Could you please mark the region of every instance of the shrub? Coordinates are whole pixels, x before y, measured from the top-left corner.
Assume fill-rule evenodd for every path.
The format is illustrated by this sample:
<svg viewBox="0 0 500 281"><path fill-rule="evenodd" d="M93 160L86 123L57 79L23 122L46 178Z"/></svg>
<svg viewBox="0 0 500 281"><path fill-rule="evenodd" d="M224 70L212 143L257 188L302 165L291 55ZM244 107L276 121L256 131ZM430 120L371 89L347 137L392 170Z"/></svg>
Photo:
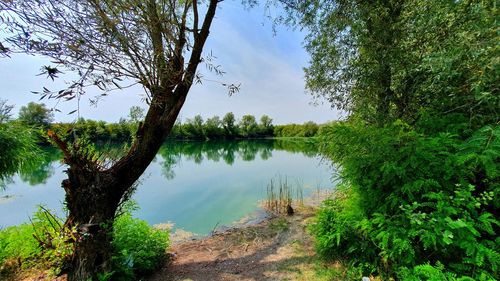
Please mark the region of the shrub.
<svg viewBox="0 0 500 281"><path fill-rule="evenodd" d="M21 268L33 267L42 268L51 268L53 274L59 274L64 267L66 261L71 255L73 251L72 245L67 241L71 236L71 230L65 229L60 218L52 215L50 211L40 206L38 210L34 215L31 224L25 224L9 227L0 231L0 264L4 264L7 260L16 260L18 264Z"/></svg>
<svg viewBox="0 0 500 281"><path fill-rule="evenodd" d="M0 264L3 264L6 260L11 259L15 259L23 263L32 259L33 259L40 254L40 249L38 243L33 236L33 226L29 224L21 224L23 225L9 227L1 230L0 233Z"/></svg>
<svg viewBox="0 0 500 281"><path fill-rule="evenodd" d="M32 223L9 227L0 231L0 266L5 265L10 261L15 261L16 266L22 269L32 267L43 269L50 268L54 276L62 272L73 252L72 235L75 230L64 228L63 220L53 215L41 206L32 219ZM166 255L166 250L168 246L168 231L156 230L149 226L147 222L133 217L127 212L115 219L112 244L114 248L112 259L114 268L103 276L112 277L112 280L136 280L138 276L149 273L160 266Z"/></svg>
<svg viewBox="0 0 500 281"><path fill-rule="evenodd" d="M495 216L499 209L500 179L498 165L500 158L500 128L496 126L487 126L469 135L458 135L447 132L425 135L400 122L382 128L353 123L338 124L325 128L323 149L335 162L341 165L341 175L345 185L349 187L344 190L345 199L326 202L317 217L317 224L313 227L319 251L326 257L351 259L360 264L368 264L366 273L377 273L387 277L402 276L409 270L420 276L431 268L439 269L443 276L467 276L480 280L498 279L498 268L500 264L500 239L497 234L500 224Z"/></svg>
<svg viewBox="0 0 500 281"><path fill-rule="evenodd" d="M127 279L132 280L137 276L143 275L151 272L159 267L166 257L166 253L169 243L169 237L168 232L155 229L149 226L147 222L142 220L133 218L128 212L118 217L114 223L114 227L112 244L114 248L114 253L113 258L115 266L115 274L112 276L121 280Z"/></svg>
<svg viewBox="0 0 500 281"><path fill-rule="evenodd" d="M355 193L343 186L338 186L334 198L325 200L316 215L316 223L310 225L310 229L316 238L315 242L317 251L322 256L328 259L348 261L350 268L359 267L369 267L365 269L371 272L376 269L363 261L376 259L377 254L366 234L359 226L359 222L365 218L361 204L360 197Z"/></svg>

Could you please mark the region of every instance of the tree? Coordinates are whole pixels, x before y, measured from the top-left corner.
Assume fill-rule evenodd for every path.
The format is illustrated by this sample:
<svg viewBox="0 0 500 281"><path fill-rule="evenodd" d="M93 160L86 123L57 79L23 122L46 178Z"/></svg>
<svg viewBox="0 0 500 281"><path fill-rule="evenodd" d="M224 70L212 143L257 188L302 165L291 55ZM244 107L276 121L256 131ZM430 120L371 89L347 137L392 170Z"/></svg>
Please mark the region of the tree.
<svg viewBox="0 0 500 281"><path fill-rule="evenodd" d="M20 108L18 120L26 125L47 128L53 120L53 114L51 110L46 108L45 104L38 104L33 102L29 102L27 106L23 106Z"/></svg>
<svg viewBox="0 0 500 281"><path fill-rule="evenodd" d="M244 115L240 121L239 123L239 127L241 135L245 137L252 137L256 135L258 127L258 125L254 116L252 115Z"/></svg>
<svg viewBox="0 0 500 281"><path fill-rule="evenodd" d="M0 99L0 124L8 122L11 118L11 112L14 106L12 105L7 105L7 101L2 99Z"/></svg>
<svg viewBox="0 0 500 281"><path fill-rule="evenodd" d="M225 114L222 120L222 125L225 131L225 135L229 137L233 137L236 133L237 129L235 125L235 117L233 113L231 112L229 112Z"/></svg>
<svg viewBox="0 0 500 281"><path fill-rule="evenodd" d="M497 48L491 47L499 39L495 32L496 6L492 1L432 1L398 0L366 1L326 0L315 1L275 0L288 12L277 21L299 26L307 31L305 47L311 56L310 65L305 69L306 87L313 95L326 98L334 106L347 111L367 122L383 125L399 118L413 124L425 110L432 108L440 115L458 113L479 118L498 115L497 109L500 104L498 90L492 82L497 78L495 71ZM475 94L470 94L470 89L474 89Z"/></svg>
<svg viewBox="0 0 500 281"><path fill-rule="evenodd" d="M129 118L133 123L137 123L143 119L144 117L144 109L138 106L132 106L129 111Z"/></svg>
<svg viewBox="0 0 500 281"><path fill-rule="evenodd" d="M305 122L302 126L303 134L304 137L311 137L315 136L319 129L319 126L315 123L312 121L307 121L309 122Z"/></svg>
<svg viewBox="0 0 500 281"><path fill-rule="evenodd" d="M282 0L277 2L284 5L287 15L283 21L290 24L296 24L306 28L309 33L305 41L305 47L311 56L311 64L305 69L306 87L314 95L324 97L337 108L355 113L362 116L375 116L378 120L388 118L394 106L398 112L404 93L395 93L391 87L393 71L392 64L400 54L396 43L401 33L400 26L397 26L404 0L362 1L331 0L307 1Z"/></svg>
<svg viewBox="0 0 500 281"><path fill-rule="evenodd" d="M267 115L262 115L260 119L259 130L261 135L272 135L273 131L272 119Z"/></svg>
<svg viewBox="0 0 500 281"><path fill-rule="evenodd" d="M2 43L2 49L41 55L51 58L57 65L44 67L44 71L52 80L60 74L58 67L74 70L80 78L64 90L52 92L43 90L42 97L71 99L80 98L84 85L93 84L105 92L117 88L122 88L125 80L141 84L145 90L149 107L142 125L137 130L135 140L126 154L110 166L104 165L80 145L64 143L54 132L49 132L49 136L64 154L64 161L68 166L68 178L61 182L66 194L65 200L69 214L65 226L77 228L68 276L68 280L81 280L96 279L98 273L110 269L110 231L117 209L131 194L133 185L153 159L170 131L197 75L198 64L202 61L202 53L219 0L208 0L206 8L198 7L198 1L150 1L134 0L100 1L95 0L79 1L63 0L59 1L43 0L32 1L15 0L0 2L2 24L15 34ZM204 18L200 17L199 10L206 12Z"/></svg>
<svg viewBox="0 0 500 281"><path fill-rule="evenodd" d="M188 137L198 139L204 139L205 138L205 134L204 125L203 126L204 121L201 115L197 115L192 119L187 119L187 121L185 125L184 126L184 130L186 133Z"/></svg>
<svg viewBox="0 0 500 281"><path fill-rule="evenodd" d="M221 121L219 117L215 116L211 118L206 119L204 127L205 127L205 134L209 139L212 138L216 138L222 135Z"/></svg>

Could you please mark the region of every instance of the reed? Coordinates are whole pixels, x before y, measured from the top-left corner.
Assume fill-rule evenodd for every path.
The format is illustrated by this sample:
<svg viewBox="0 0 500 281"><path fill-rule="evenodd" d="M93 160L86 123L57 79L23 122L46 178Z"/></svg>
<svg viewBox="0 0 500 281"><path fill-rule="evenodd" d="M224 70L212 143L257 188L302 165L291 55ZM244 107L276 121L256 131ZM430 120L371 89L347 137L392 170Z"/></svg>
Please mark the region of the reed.
<svg viewBox="0 0 500 281"><path fill-rule="evenodd" d="M296 181L296 185L295 186L289 183L288 177L278 176L278 177L271 179L267 186L267 193L266 200L264 205L267 210L274 213L281 214L290 214L294 212L292 206L297 207L297 205L303 205L303 185L300 181Z"/></svg>

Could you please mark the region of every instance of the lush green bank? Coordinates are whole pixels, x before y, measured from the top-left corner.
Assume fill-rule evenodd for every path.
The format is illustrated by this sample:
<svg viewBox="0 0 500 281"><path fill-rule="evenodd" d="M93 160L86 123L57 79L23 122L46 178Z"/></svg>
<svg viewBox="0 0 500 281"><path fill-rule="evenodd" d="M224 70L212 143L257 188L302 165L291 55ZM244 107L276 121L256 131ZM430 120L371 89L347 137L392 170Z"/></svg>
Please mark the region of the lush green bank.
<svg viewBox="0 0 500 281"><path fill-rule="evenodd" d="M500 261L500 239L497 234L500 226L498 219L500 185L499 181L500 133L498 126L485 126L471 133L467 138L452 131L426 134L402 123L398 123L382 128L361 124L346 124L331 126L325 133L324 149L332 160L342 165L343 187L334 199L326 201L317 216L317 224L312 227L317 239L317 248L322 255L329 258L344 260L362 273L380 275L385 278L394 277L403 280L450 280L463 277L459 280L497 280Z"/></svg>
<svg viewBox="0 0 500 281"><path fill-rule="evenodd" d="M311 30L305 44L312 57L311 64L305 71L309 89L324 96L338 106L351 112L348 121L322 129L323 152L342 167L340 174L343 188L333 200L326 201L313 228L317 241L317 250L326 258L340 260L350 265L358 278L372 274L387 280L498 280L500 264L500 197L500 115L498 21L498 8L494 1L324 1L306 1L300 14L292 11L292 17Z"/></svg>
<svg viewBox="0 0 500 281"><path fill-rule="evenodd" d="M65 226L63 220L55 216L48 210L41 208L33 216L32 223L9 227L0 231L0 277L4 279L13 278L22 271L30 272L34 270L45 271L50 268L49 275L56 276L65 272L66 267L74 252L73 245L70 241L75 238L76 229L70 229ZM100 276L100 280L134 280L158 268L165 259L169 241L168 231L151 228L148 223L142 220L133 218L130 214L130 210L126 210L114 220L112 234L112 243L113 247L112 260L112 271Z"/></svg>

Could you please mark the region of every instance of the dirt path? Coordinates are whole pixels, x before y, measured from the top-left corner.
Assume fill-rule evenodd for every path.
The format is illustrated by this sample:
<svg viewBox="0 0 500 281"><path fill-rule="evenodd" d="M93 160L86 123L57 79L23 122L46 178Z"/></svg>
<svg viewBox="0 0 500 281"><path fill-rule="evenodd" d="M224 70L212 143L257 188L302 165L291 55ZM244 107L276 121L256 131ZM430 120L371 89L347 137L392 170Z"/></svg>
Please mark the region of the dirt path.
<svg viewBox="0 0 500 281"><path fill-rule="evenodd" d="M191 241L173 245L171 249L173 259L147 280L152 281L167 281L189 280L198 281L221 280L225 281L234 280L242 281L259 280L317 280L314 276L314 265L316 260L311 238L306 229L306 225L315 212L310 207L299 210L295 216L273 218L254 226L227 231L201 240Z"/></svg>

